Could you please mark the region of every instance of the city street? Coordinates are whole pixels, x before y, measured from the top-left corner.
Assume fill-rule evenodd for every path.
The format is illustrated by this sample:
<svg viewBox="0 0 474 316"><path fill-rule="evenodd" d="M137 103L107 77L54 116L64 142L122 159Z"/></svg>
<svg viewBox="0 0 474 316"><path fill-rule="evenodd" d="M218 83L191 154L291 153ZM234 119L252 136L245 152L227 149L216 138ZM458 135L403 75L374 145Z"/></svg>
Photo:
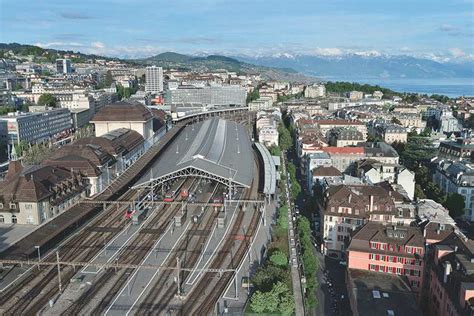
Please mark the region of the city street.
<svg viewBox="0 0 474 316"><path fill-rule="evenodd" d="M319 244L316 244L319 246L314 248L314 252L318 259L320 264L320 268L317 275L319 287L316 293L318 305L312 312L313 315L339 315L348 316L352 315L348 298L346 284L346 266L340 264L338 260L325 256L321 254ZM313 213L315 212L320 214L320 210L314 210L309 208L310 197L308 192L304 190L305 186L304 176L301 173L301 169L295 152L291 150L287 152L287 159L296 165L296 176L298 181L302 188L302 192L295 201L295 208L298 208L301 212L299 216L306 216L313 224ZM312 226L314 233L315 231L314 226ZM313 240L316 242L316 238Z"/></svg>

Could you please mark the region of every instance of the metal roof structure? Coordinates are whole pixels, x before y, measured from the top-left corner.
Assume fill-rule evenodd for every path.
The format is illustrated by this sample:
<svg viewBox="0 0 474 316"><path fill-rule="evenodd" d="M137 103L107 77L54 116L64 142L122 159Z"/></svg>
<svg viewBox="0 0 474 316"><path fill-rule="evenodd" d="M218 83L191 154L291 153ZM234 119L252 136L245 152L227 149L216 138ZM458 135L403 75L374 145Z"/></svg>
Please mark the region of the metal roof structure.
<svg viewBox="0 0 474 316"><path fill-rule="evenodd" d="M264 188L263 190L264 194L275 194L276 188L276 184L277 176L275 162L271 154L265 146L259 143L254 143L259 152L262 157L264 164Z"/></svg>
<svg viewBox="0 0 474 316"><path fill-rule="evenodd" d="M221 119L217 117L187 126L169 146L163 154L153 165L150 169L137 183L134 188L144 188L159 184L179 177L192 176L203 177L223 183L228 185L231 181L232 185L250 188L254 175L254 161L251 143L248 134L243 126L234 122Z"/></svg>

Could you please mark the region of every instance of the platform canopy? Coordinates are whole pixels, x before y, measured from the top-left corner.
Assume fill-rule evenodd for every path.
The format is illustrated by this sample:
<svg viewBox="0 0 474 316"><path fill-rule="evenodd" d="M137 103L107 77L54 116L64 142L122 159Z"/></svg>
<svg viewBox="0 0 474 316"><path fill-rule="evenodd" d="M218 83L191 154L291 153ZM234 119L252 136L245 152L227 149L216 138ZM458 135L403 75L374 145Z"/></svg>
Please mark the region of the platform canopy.
<svg viewBox="0 0 474 316"><path fill-rule="evenodd" d="M245 127L237 123L221 119L216 117L208 120L187 126L169 146L153 165L151 169L138 181L134 188L147 188L176 178L190 176L202 177L226 184L232 183L233 186L250 188L254 175L254 158L250 140Z"/></svg>

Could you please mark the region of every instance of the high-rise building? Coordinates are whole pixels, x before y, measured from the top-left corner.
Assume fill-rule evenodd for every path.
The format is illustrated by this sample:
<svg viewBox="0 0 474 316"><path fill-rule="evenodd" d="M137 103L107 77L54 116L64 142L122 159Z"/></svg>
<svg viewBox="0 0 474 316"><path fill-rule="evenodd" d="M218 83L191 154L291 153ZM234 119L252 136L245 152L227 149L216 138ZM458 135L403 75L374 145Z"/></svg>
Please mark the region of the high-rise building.
<svg viewBox="0 0 474 316"><path fill-rule="evenodd" d="M149 92L153 94L159 93L163 91L163 71L162 67L152 66L148 66L150 67L146 67L146 75L145 73L146 79L145 92Z"/></svg>
<svg viewBox="0 0 474 316"><path fill-rule="evenodd" d="M56 68L58 73L60 73L67 74L72 73L72 69L71 62L69 59L57 59L56 62Z"/></svg>

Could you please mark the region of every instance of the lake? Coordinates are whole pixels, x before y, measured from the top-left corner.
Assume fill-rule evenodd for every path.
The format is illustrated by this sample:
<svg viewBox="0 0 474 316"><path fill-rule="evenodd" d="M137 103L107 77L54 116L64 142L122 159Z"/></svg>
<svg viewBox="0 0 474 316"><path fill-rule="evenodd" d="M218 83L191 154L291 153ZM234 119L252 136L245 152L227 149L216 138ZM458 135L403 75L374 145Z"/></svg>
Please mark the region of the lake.
<svg viewBox="0 0 474 316"><path fill-rule="evenodd" d="M474 78L453 78L431 79L405 79L401 78L397 79L377 78L373 79L361 78L322 78L322 80L333 81L345 81L363 83L374 85L378 85L382 87L391 89L398 92L409 92L425 94L441 94L449 97L470 96L474 96Z"/></svg>

